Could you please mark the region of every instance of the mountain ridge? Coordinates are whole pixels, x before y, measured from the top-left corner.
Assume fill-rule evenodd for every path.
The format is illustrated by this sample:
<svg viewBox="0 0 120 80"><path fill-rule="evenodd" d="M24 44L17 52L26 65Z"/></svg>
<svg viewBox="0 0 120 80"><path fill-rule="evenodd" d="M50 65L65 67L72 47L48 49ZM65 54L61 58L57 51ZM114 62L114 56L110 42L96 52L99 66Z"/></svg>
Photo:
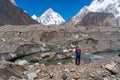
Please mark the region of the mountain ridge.
<svg viewBox="0 0 120 80"><path fill-rule="evenodd" d="M95 25L100 26L120 26L118 23L119 23L120 17L120 1L118 0L93 0L93 1L89 6L85 6L74 16L70 19L71 20L66 21L64 25L69 25L78 26L82 25L80 26L87 26L91 25L92 26L97 26ZM109 14L113 14L114 16L115 17L111 17ZM89 24L90 25L87 25L87 21ZM97 21L96 25L94 22L96 22ZM103 21L100 20L103 19ZM85 25L82 24L86 23L85 24ZM100 16L103 15L105 16ZM98 15L99 14L101 15ZM107 16L108 15L110 16ZM110 20L107 20L108 19Z"/></svg>

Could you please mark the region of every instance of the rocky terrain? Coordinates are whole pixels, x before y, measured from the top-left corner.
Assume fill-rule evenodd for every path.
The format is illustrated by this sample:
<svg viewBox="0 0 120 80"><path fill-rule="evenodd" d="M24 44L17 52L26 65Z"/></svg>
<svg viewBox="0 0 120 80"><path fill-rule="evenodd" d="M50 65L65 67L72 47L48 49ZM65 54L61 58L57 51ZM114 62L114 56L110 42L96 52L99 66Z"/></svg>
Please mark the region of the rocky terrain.
<svg viewBox="0 0 120 80"><path fill-rule="evenodd" d="M45 50L53 50L54 48L69 49L74 49L76 45L80 45L83 48L84 52L94 52L103 51L116 50L120 50L120 28L118 27L81 27L83 26L75 27L53 26L42 26L38 25L24 26L13 26L8 25L0 27L0 55L2 55L0 58L1 59L9 59L18 55L23 54L27 54L35 52L37 52ZM6 56L8 57L5 57Z"/></svg>
<svg viewBox="0 0 120 80"><path fill-rule="evenodd" d="M77 78L79 78L78 80L120 80L120 57L116 56L112 56L114 57L108 57L98 61L96 61L92 63L84 63L84 61L81 61L81 64L78 66L75 65L75 61L74 60L70 62L66 62L65 64L58 63L57 65L52 65L46 66L43 64L36 63L32 65L30 65L25 61L18 61L14 63L12 63L4 61L0 62L0 79L3 80L14 80L12 79L19 80L64 80L64 79L61 78L66 78L65 80L76 80L77 79L74 79L76 75L80 77Z"/></svg>
<svg viewBox="0 0 120 80"><path fill-rule="evenodd" d="M79 66L75 65L75 60L71 59L67 62L62 63L58 61L57 65L45 65L43 62L41 65L40 61L49 61L54 60L54 61L62 59L63 60L66 58L71 58L75 56L73 56L73 52L76 46L77 46L81 47L82 51L87 54L94 53L93 56L96 52L105 51L120 50L120 35L119 12L118 13L119 9L118 3L117 5L118 0L114 1L114 5L111 5L111 1L106 8L106 6L99 6L100 8L92 12L91 12L94 5L95 4L92 4L88 7L84 7L78 14L69 20L67 21L62 25L58 25L64 22L63 18L51 9L50 8L47 12L46 10L46 15L44 14L42 18L46 20L45 24L47 24L49 18L54 21L49 22L51 23L56 23L57 25L43 25L37 24L39 23L32 19L31 20L30 16L21 9L20 10L14 2L14 0L1 0L0 3L0 58L0 80L120 80L120 54L112 56L102 57L104 56L97 56L97 55L87 59L87 60L82 59L80 64ZM53 51L52 53L48 52L41 54L35 56L29 57L28 61L27 60L17 60L16 59L21 57L24 56L41 52L42 51ZM108 0L96 0L93 3L105 4ZM104 9L105 8L109 13L105 13L100 9ZM111 13L110 9L114 9L115 4L117 8L112 12ZM13 62L6 62L12 60L16 60L17 61ZM39 62L37 63L30 63L27 61L35 62ZM58 22L56 22L56 17L58 17ZM118 14L114 12L116 12L117 10ZM49 15L50 11L52 13ZM30 24L34 24L35 25L30 25ZM114 15L117 14L117 16ZM108 7L110 6L111 8Z"/></svg>

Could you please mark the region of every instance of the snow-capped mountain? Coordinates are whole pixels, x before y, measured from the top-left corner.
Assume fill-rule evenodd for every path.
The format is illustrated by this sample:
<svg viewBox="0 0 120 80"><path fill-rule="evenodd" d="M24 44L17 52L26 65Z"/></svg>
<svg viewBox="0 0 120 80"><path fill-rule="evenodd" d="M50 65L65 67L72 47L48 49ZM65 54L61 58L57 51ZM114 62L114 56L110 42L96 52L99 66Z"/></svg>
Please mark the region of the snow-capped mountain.
<svg viewBox="0 0 120 80"><path fill-rule="evenodd" d="M73 17L71 19L65 22L65 26L66 24L68 25L69 24L69 25L80 25L80 24L83 24L83 22L86 23L84 21L87 20L87 19L91 21L90 23L91 24L91 22L93 22L93 21L98 21L98 24L101 24L101 23L99 23L99 21L104 22L102 23L103 26L103 23L105 24L108 24L108 23L113 25L117 25L117 18L120 17L120 0L93 0L92 3L89 6L85 6ZM97 16L101 16L101 18L98 19L104 19L104 20L102 20L102 21L97 19L98 17ZM111 17L112 14L114 15ZM109 19L106 19L106 18L109 18ZM103 17L102 15L104 15ZM107 15L109 15L108 17ZM112 22L114 22L114 24ZM86 18L86 19L83 19ZM91 13L89 14L89 13ZM106 13L104 14L104 13ZM98 15L98 14L100 14ZM90 16L92 16L90 17ZM109 20L107 21L107 20ZM93 13L92 12L93 12ZM97 16L96 15L97 15ZM94 20L93 19L94 19Z"/></svg>
<svg viewBox="0 0 120 80"><path fill-rule="evenodd" d="M100 12L109 13L113 13L115 17L119 17L120 15L120 0L92 0L94 1L90 4L91 5L87 7L89 11L90 10L92 12Z"/></svg>
<svg viewBox="0 0 120 80"><path fill-rule="evenodd" d="M11 3L15 6L17 6L15 0L10 0Z"/></svg>
<svg viewBox="0 0 120 80"><path fill-rule="evenodd" d="M86 6L80 10L75 16L65 22L63 25L75 25L83 19L83 17L89 13L89 11Z"/></svg>
<svg viewBox="0 0 120 80"><path fill-rule="evenodd" d="M55 12L50 8L44 12L40 17L38 17L35 15L32 16L32 18L40 23L42 23L44 25L59 25L65 22L66 21L62 18L61 14L60 16L57 12Z"/></svg>
<svg viewBox="0 0 120 80"><path fill-rule="evenodd" d="M119 17L120 15L120 0L93 0L93 2L88 6L83 7L77 14L78 15L76 15L72 18L76 18L75 17L82 14L84 10L85 13L85 10L89 10L91 12L98 12L109 13L113 13L115 17Z"/></svg>

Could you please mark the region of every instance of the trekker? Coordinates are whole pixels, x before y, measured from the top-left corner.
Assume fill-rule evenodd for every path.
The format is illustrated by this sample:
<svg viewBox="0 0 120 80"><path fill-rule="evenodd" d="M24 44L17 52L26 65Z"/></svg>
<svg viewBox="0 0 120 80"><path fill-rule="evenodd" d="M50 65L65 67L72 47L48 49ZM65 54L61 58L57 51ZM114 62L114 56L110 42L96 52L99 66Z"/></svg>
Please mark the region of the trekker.
<svg viewBox="0 0 120 80"><path fill-rule="evenodd" d="M76 56L76 65L79 65L80 63L81 53L81 49L77 46L75 50Z"/></svg>

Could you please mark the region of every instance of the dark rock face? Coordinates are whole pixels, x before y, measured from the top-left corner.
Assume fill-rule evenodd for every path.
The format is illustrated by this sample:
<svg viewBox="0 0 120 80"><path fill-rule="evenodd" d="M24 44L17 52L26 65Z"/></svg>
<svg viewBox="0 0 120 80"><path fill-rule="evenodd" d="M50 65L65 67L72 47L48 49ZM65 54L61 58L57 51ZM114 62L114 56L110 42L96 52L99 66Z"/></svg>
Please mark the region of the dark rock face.
<svg viewBox="0 0 120 80"><path fill-rule="evenodd" d="M35 21L27 14L21 9L15 6L8 0L1 0L0 3L0 26L8 24L9 25L26 25L33 24L37 24L37 22Z"/></svg>
<svg viewBox="0 0 120 80"><path fill-rule="evenodd" d="M114 15L111 13L106 13L94 12L90 12L85 16L84 16L80 22L77 22L79 23L74 26L76 26L80 25L85 26L110 26L111 24L110 23L112 22L110 22L113 18L114 20Z"/></svg>

